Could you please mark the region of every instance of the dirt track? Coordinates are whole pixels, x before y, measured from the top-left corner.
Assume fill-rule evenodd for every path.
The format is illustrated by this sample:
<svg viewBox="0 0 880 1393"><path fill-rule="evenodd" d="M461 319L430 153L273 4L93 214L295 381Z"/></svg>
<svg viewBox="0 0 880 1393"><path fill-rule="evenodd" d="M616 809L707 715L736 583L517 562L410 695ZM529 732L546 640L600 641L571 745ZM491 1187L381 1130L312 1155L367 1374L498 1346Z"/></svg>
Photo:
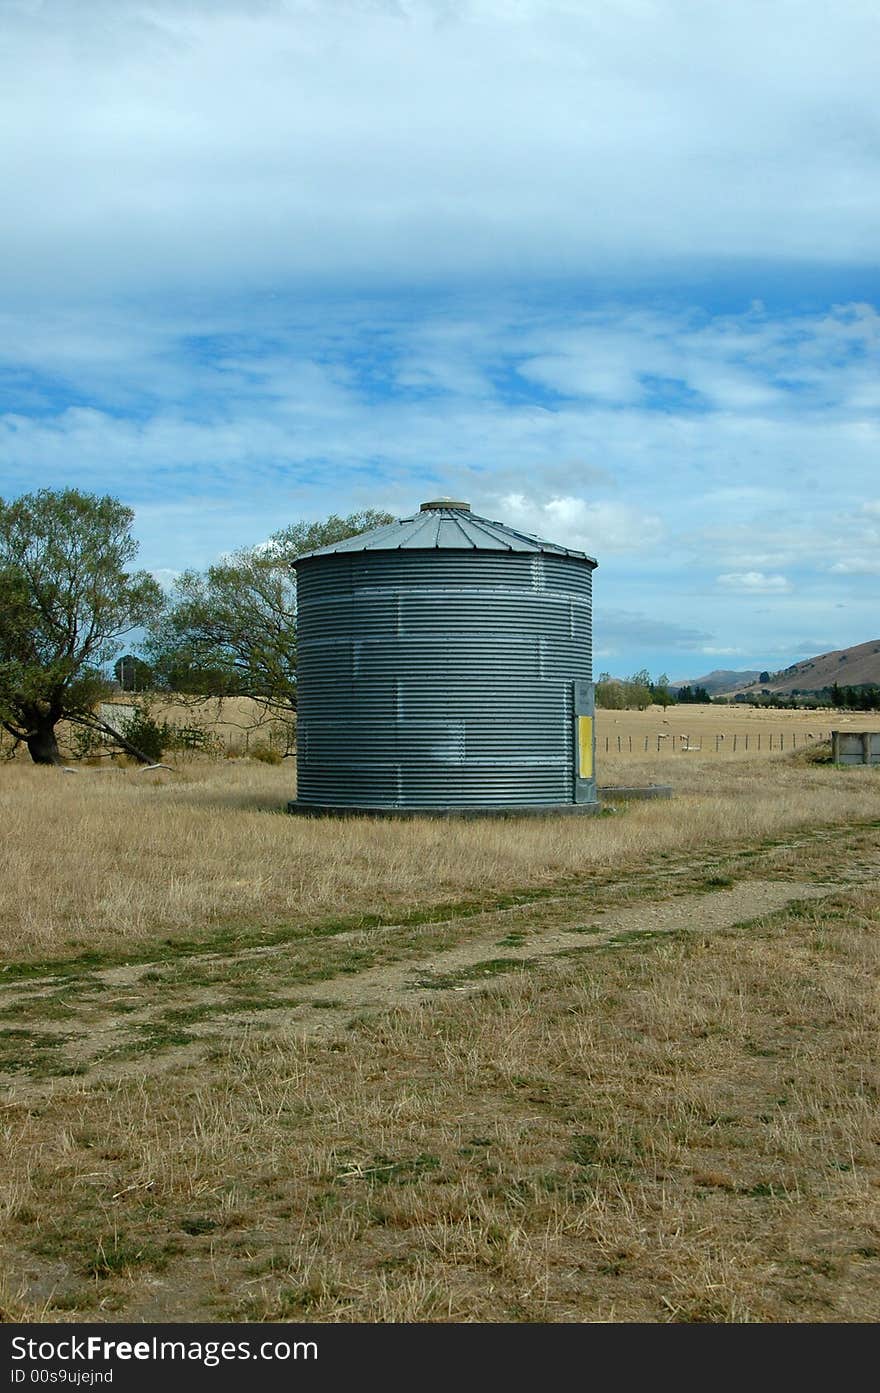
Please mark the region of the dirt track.
<svg viewBox="0 0 880 1393"><path fill-rule="evenodd" d="M712 933L765 916L798 901L821 899L850 884L880 885L880 862L862 853L841 857L834 879L790 879L791 867L776 879L753 863L749 879L715 878L719 888L687 889L697 867L686 863L643 878L629 877L618 889L628 902L597 907L593 886L430 924L350 931L324 938L308 935L268 947L127 964L12 982L0 990L0 1023L5 1053L0 1080L16 1098L174 1068L253 1030L296 1037L325 1037L339 1032L364 1013L414 1006L440 990L473 993L499 974L553 964L557 960L635 942L641 937L690 931ZM818 835L818 841L846 842L846 828ZM817 834L810 834L803 843L816 843Z"/></svg>

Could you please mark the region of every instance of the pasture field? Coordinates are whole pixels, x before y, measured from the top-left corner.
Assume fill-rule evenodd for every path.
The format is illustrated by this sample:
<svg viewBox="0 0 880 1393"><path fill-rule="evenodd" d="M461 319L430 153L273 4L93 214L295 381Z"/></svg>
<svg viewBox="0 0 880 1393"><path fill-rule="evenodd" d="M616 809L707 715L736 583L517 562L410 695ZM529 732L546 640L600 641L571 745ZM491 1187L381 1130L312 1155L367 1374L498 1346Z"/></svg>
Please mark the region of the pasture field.
<svg viewBox="0 0 880 1393"><path fill-rule="evenodd" d="M812 744L829 740L831 730L880 731L880 712L842 712L831 709L805 710L776 710L737 704L722 706L684 704L665 708L653 706L643 711L598 710L596 720L597 754L601 760L605 754L644 754L646 741L648 751L669 757L704 755L718 755L729 758L808 748Z"/></svg>
<svg viewBox="0 0 880 1393"><path fill-rule="evenodd" d="M293 763L188 758L171 771L38 770L19 759L0 765L0 1069L3 1164L0 1168L0 1310L11 1320L618 1321L873 1321L880 1317L880 1179L877 1048L880 947L880 770L813 763L806 749L727 755L701 751L599 755L600 783L672 782L674 800L622 803L598 818L471 821L288 818L282 809L295 792ZM602 715L644 722L672 718L654 711ZM814 735L844 724L811 715Z"/></svg>

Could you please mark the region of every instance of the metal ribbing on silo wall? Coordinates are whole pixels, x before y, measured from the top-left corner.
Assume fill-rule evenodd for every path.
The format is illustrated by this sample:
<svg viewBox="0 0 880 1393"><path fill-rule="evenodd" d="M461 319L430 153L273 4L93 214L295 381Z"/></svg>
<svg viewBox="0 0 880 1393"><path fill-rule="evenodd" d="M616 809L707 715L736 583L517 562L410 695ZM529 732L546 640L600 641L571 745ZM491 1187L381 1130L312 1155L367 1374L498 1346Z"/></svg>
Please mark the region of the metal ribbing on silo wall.
<svg viewBox="0 0 880 1393"><path fill-rule="evenodd" d="M307 560L298 567L298 803L324 806L412 808L561 804L574 800L573 681L591 679L591 564L577 558L492 552L398 552L334 554Z"/></svg>

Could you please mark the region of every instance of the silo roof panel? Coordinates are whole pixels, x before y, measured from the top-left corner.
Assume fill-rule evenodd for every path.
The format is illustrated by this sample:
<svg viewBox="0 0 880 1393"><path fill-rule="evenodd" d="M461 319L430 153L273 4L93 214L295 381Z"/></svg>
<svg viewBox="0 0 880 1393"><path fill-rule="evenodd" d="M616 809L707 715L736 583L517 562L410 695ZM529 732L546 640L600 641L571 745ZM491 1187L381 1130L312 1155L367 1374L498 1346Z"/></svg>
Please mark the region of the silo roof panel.
<svg viewBox="0 0 880 1393"><path fill-rule="evenodd" d="M329 555L375 551L420 550L491 551L564 556L582 559L595 567L596 561L587 554L514 529L503 523L480 517L462 508L440 508L433 505L430 509L333 544L305 553L294 560L294 566L307 559Z"/></svg>
<svg viewBox="0 0 880 1393"><path fill-rule="evenodd" d="M387 540L383 539L380 550L414 549L435 549L438 545L437 540L439 529L439 515L435 513L423 513L415 517L405 531L398 526L396 535L392 534ZM363 534L365 542L369 542L371 533ZM349 541L356 542L358 538L353 538Z"/></svg>
<svg viewBox="0 0 880 1393"><path fill-rule="evenodd" d="M438 548L459 549L463 547L474 548L479 545L478 536L473 528L469 528L465 519L458 517L442 517L438 523L437 544Z"/></svg>

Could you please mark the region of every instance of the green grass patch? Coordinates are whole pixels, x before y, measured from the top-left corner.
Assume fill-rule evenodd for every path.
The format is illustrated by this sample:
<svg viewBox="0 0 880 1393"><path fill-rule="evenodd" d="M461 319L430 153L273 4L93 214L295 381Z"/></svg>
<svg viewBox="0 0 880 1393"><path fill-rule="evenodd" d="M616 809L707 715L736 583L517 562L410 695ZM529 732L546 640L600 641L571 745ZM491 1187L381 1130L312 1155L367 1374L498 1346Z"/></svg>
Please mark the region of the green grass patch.
<svg viewBox="0 0 880 1393"><path fill-rule="evenodd" d="M505 973L525 970L533 965L532 960L500 957L481 961L472 965L447 974L418 979L418 987L441 990L473 983Z"/></svg>
<svg viewBox="0 0 880 1393"><path fill-rule="evenodd" d="M123 1060L145 1054L158 1054L170 1048L182 1046L195 1042L199 1038L177 1026L165 1024L161 1022L139 1023L132 1028L137 1034L125 1043L112 1046L101 1054L95 1057L95 1063L112 1059Z"/></svg>
<svg viewBox="0 0 880 1393"><path fill-rule="evenodd" d="M159 1244L114 1232L100 1237L92 1250L83 1254L81 1270L85 1276L101 1280L145 1268L155 1271L162 1271L167 1267L169 1258L180 1251L180 1243L171 1239Z"/></svg>
<svg viewBox="0 0 880 1393"><path fill-rule="evenodd" d="M22 1028L5 1028L0 1031L0 1073L64 1073L74 1071L65 1062L57 1060L57 1053L74 1037L68 1034L44 1032Z"/></svg>

